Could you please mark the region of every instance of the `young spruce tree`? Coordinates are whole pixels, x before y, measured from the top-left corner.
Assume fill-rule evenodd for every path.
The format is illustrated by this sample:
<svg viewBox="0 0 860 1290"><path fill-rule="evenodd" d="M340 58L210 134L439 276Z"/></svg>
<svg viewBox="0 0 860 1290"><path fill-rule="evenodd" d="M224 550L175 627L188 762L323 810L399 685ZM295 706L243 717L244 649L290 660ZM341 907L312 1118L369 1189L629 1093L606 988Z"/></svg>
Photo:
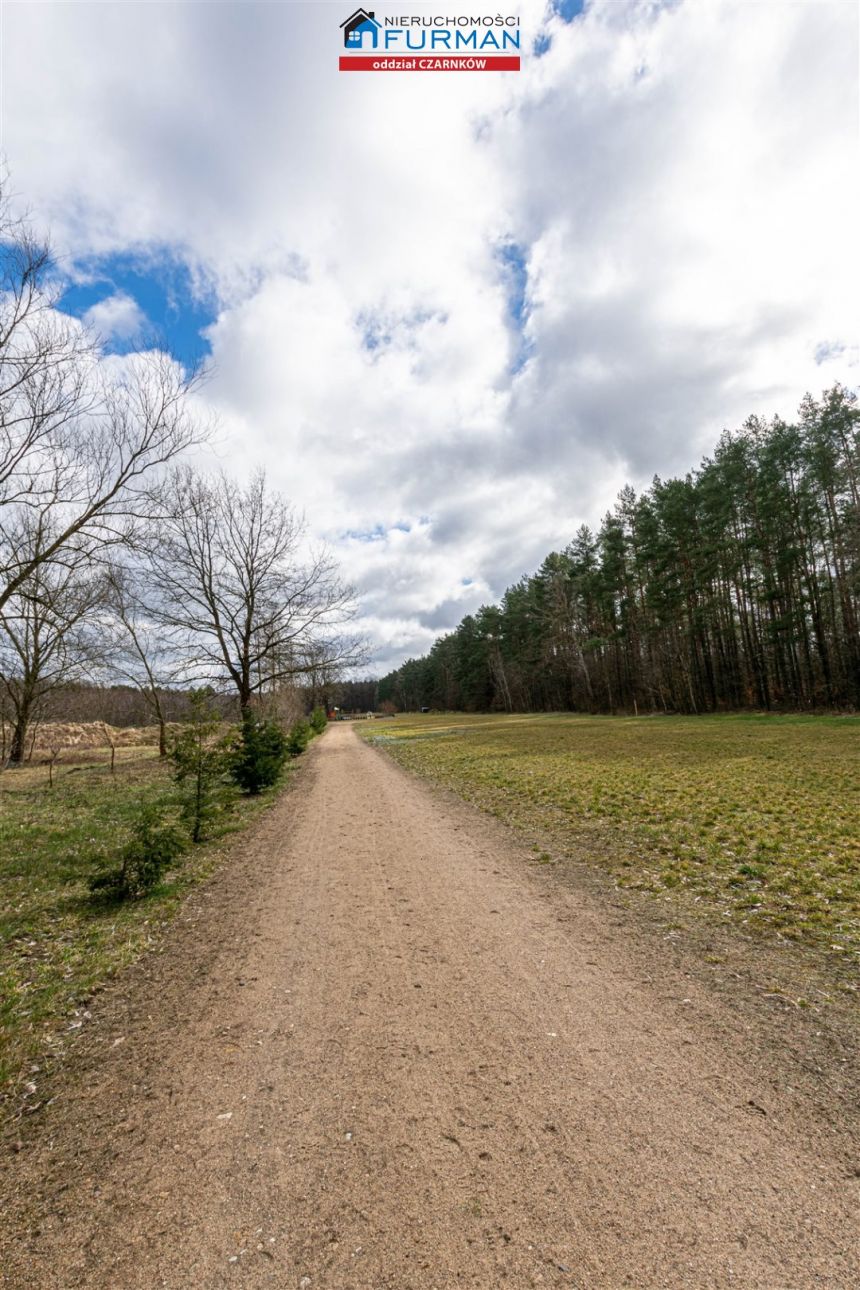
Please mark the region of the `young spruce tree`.
<svg viewBox="0 0 860 1290"><path fill-rule="evenodd" d="M174 779L179 791L183 816L188 823L193 843L201 840L207 823L217 814L224 796L224 779L228 766L228 758L223 742L216 739L220 719L213 708L210 690L192 690L190 697L191 712L188 721L173 741L168 753Z"/></svg>

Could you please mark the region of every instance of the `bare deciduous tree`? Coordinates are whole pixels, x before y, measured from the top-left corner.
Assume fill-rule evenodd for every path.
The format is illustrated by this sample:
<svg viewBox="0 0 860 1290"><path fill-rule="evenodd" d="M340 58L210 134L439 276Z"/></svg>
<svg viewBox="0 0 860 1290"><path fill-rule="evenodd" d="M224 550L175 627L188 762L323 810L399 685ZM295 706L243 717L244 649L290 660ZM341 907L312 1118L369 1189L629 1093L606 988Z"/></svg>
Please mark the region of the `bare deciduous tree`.
<svg viewBox="0 0 860 1290"><path fill-rule="evenodd" d="M93 342L77 322L55 311L56 293L50 287L51 255L48 247L36 239L25 220L13 218L0 186L0 505L7 506L40 495L50 474L51 447L62 439L71 422L88 409L86 376L94 355Z"/></svg>
<svg viewBox="0 0 860 1290"><path fill-rule="evenodd" d="M26 758L28 732L50 694L60 686L86 675L100 656L100 645L95 620L104 598L104 584L101 575L86 567L82 556L76 560L38 560L27 578L20 582L0 611L0 680L10 709L12 730L7 760L14 766ZM38 543L38 536L31 534L27 550Z"/></svg>
<svg viewBox="0 0 860 1290"><path fill-rule="evenodd" d="M51 280L51 252L36 240L25 221L13 219L0 189L0 611L33 574L40 561L50 561L66 548L94 553L108 544L124 540L150 508L153 479L159 468L206 435L189 411L188 392L194 383L168 355L155 351L104 362L92 337L80 323L59 312ZM41 540L28 548L26 536L41 529Z"/></svg>
<svg viewBox="0 0 860 1290"><path fill-rule="evenodd" d="M304 554L304 524L281 496L268 490L261 472L244 489L222 475L207 481L186 470L175 470L164 493L164 513L152 554L152 583L159 596L153 606L162 625L182 635L190 675L200 681L233 683L243 712L254 696L316 671L356 665L364 659L362 643L348 631L354 615L352 590L344 585L332 559L326 551Z"/></svg>
<svg viewBox="0 0 860 1290"><path fill-rule="evenodd" d="M112 672L136 688L142 696L159 730L159 756L166 757L168 712L164 692L180 682L183 668L172 633L156 622L144 599L135 588L140 584L140 573L114 563L107 575L107 607L109 618L104 627L105 642Z"/></svg>

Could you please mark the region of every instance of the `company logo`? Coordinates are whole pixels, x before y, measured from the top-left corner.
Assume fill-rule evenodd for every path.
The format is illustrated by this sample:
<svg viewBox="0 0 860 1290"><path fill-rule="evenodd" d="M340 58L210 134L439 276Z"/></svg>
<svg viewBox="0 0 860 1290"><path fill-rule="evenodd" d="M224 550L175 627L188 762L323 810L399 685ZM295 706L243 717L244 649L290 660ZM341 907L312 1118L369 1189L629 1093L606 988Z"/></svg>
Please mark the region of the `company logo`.
<svg viewBox="0 0 860 1290"><path fill-rule="evenodd" d="M381 24L375 20L374 11L369 12L360 7L350 17L340 24L344 34L343 41L345 48L352 50L360 50L365 48L365 39L372 49L377 49Z"/></svg>
<svg viewBox="0 0 860 1290"><path fill-rule="evenodd" d="M339 57L339 68L343 71L518 71L520 67L520 18L515 15L460 15L453 17L423 13L377 19L375 11L359 8L340 24L346 54Z"/></svg>

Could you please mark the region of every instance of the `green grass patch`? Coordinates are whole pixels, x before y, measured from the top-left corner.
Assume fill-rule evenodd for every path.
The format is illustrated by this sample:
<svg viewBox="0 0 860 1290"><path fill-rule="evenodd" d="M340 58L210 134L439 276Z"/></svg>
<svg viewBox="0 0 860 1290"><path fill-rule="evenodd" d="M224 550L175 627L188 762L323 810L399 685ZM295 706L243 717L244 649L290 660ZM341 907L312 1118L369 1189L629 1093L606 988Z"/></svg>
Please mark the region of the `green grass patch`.
<svg viewBox="0 0 860 1290"><path fill-rule="evenodd" d="M86 1003L96 987L154 943L161 928L175 912L187 889L211 871L219 855L218 839L246 825L273 796L233 799L208 826L209 842L187 851L149 896L122 904L93 901L86 885L97 854L114 855L128 838L143 803L154 802L166 821L179 820L179 809L166 767L151 748L118 749L113 775L105 752L94 750L74 766L63 765L50 788L44 766L0 773L0 1089L22 1073L38 1085L40 1072L57 1061L85 1018Z"/></svg>
<svg viewBox="0 0 860 1290"><path fill-rule="evenodd" d="M641 717L623 718L566 715L454 716L399 717L385 726L384 750L407 768L444 785L515 826L552 840L562 854L568 846L612 871L619 885L703 905L712 918L733 920L748 928L823 947L836 956L860 953L860 719L792 716ZM373 726L359 732L374 741Z"/></svg>

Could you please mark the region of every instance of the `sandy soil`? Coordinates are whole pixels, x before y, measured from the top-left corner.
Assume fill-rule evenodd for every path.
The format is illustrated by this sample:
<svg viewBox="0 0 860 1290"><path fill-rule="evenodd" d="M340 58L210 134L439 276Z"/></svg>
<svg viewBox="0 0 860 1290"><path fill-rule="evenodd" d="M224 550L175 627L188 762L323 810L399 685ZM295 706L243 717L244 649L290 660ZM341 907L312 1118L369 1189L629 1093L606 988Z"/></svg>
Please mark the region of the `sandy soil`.
<svg viewBox="0 0 860 1290"><path fill-rule="evenodd" d="M99 1000L75 1071L39 1126L2 1158L5 1199L0 1284L22 1290L215 1290L224 1287L295 1287L299 1290L445 1290L449 1287L697 1288L789 1290L860 1285L857 1142L832 1104L784 1070L745 1014L632 938L628 920L590 891L567 887L524 863L528 853L500 826L417 783L342 725L315 744L299 782L240 845L235 861L191 899L162 949L124 976Z"/></svg>

